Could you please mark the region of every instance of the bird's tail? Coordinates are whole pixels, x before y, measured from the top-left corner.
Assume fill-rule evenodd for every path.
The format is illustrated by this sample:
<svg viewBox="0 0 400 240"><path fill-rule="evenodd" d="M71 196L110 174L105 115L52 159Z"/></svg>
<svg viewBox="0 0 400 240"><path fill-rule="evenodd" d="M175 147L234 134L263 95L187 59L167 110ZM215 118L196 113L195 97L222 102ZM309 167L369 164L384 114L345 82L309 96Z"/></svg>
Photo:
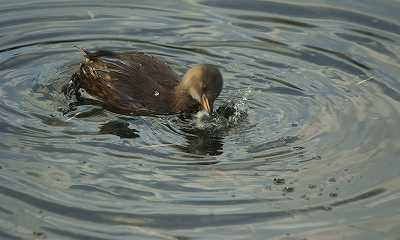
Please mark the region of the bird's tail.
<svg viewBox="0 0 400 240"><path fill-rule="evenodd" d="M91 54L89 53L91 52L86 51L86 50L79 46L75 46L78 50L86 54L87 55Z"/></svg>

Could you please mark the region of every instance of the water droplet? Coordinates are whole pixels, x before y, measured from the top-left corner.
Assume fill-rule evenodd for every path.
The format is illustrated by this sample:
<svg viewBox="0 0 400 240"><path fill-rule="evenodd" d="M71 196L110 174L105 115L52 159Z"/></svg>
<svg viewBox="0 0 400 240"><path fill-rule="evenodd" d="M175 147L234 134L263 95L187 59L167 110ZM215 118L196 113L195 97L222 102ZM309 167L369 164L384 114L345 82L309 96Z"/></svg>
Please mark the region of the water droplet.
<svg viewBox="0 0 400 240"><path fill-rule="evenodd" d="M159 96L159 92L157 91L155 91L154 95L157 96Z"/></svg>
<svg viewBox="0 0 400 240"><path fill-rule="evenodd" d="M314 184L310 184L309 183L308 188L312 189L316 189L318 187Z"/></svg>
<svg viewBox="0 0 400 240"><path fill-rule="evenodd" d="M332 207L328 206L325 206L325 210L328 211L332 211L333 210Z"/></svg>
<svg viewBox="0 0 400 240"><path fill-rule="evenodd" d="M291 124L292 127L297 127L299 125L296 123Z"/></svg>
<svg viewBox="0 0 400 240"><path fill-rule="evenodd" d="M329 178L328 181L331 182L336 182L336 179L334 178Z"/></svg>
<svg viewBox="0 0 400 240"><path fill-rule="evenodd" d="M286 192L290 193L294 192L294 187L285 187L282 189Z"/></svg>
<svg viewBox="0 0 400 240"><path fill-rule="evenodd" d="M303 147L293 147L293 149L299 151L299 150L303 150L305 148Z"/></svg>
<svg viewBox="0 0 400 240"><path fill-rule="evenodd" d="M265 189L270 191L271 189L272 191L272 187L270 186L266 186Z"/></svg>
<svg viewBox="0 0 400 240"><path fill-rule="evenodd" d="M284 178L276 178L272 181L274 181L274 184L280 185L285 184L285 182Z"/></svg>
<svg viewBox="0 0 400 240"><path fill-rule="evenodd" d="M142 64L140 63L137 64L140 66L142 66Z"/></svg>
<svg viewBox="0 0 400 240"><path fill-rule="evenodd" d="M329 193L329 196L332 197L338 197L338 194L336 193Z"/></svg>

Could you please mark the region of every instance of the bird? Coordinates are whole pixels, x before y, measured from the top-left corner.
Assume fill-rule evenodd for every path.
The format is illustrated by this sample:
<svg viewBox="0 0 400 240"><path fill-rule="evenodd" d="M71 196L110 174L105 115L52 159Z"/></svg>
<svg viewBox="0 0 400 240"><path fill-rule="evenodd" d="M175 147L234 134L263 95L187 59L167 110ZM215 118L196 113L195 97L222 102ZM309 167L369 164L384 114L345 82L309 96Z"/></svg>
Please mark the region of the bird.
<svg viewBox="0 0 400 240"><path fill-rule="evenodd" d="M214 103L221 91L223 86L223 78L220 72L216 66L211 64L200 64L193 67L188 70L180 80L177 75L165 62L147 53L136 51L129 51L121 52L105 50L99 50L94 52L90 52L78 46L75 46L86 55L81 62L79 70L77 72L78 80L85 91L91 95L99 99L115 111L127 114L140 115L167 115L195 111L203 108L208 116L212 116Z"/></svg>

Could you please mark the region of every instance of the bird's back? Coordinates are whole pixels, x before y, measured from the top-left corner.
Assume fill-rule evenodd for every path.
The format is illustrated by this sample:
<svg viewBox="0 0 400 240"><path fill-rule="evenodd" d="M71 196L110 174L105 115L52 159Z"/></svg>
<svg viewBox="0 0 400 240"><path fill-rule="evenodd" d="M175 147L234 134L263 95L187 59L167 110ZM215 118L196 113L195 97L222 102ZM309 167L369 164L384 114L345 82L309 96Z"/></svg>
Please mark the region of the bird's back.
<svg viewBox="0 0 400 240"><path fill-rule="evenodd" d="M79 73L79 77L84 88L88 93L97 97L117 108L124 111L146 111L160 113L168 113L170 109L173 98L173 90L179 82L178 76L167 64L152 56L141 52L116 52L101 50L93 53L85 51L87 55L81 66Z"/></svg>

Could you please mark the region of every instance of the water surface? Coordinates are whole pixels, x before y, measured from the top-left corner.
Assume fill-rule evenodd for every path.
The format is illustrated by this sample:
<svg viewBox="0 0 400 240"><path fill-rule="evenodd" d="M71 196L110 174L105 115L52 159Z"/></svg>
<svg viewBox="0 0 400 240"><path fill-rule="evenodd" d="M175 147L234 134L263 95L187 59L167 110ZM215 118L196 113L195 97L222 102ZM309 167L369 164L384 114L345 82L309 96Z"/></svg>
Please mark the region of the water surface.
<svg viewBox="0 0 400 240"><path fill-rule="evenodd" d="M0 199L0 238L5 239L215 239L219 238L240 239L398 239L400 235L398 225L400 221L399 136L400 105L399 80L400 4L392 1L332 1L328 3L310 0L300 4L295 1L196 1L76 2L14 1L3 5L0 11L0 110ZM218 116L210 122L200 123L188 115L156 116L125 116L110 112L98 106L85 105L70 108L74 101L61 92L83 58L76 45L89 50L144 51L165 61L181 76L191 67L199 63L217 64L225 80L223 90L215 105L219 109L230 107L235 113L229 116Z"/></svg>

